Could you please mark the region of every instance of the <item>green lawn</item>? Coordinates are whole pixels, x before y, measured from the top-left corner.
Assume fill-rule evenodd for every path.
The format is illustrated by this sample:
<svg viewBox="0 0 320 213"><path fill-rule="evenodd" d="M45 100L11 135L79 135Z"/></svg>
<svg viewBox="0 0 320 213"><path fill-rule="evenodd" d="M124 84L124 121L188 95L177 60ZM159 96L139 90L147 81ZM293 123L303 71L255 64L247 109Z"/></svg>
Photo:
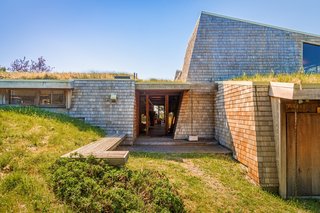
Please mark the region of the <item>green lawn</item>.
<svg viewBox="0 0 320 213"><path fill-rule="evenodd" d="M31 108L0 109L0 212L72 212L68 206L56 198L52 190L50 167L61 155L83 145L93 141L104 135L102 131L85 124L83 122L60 115L48 113ZM246 212L250 211L265 212L320 212L320 201L300 201L294 200L286 201L277 196L262 190L248 181L245 172L240 164L235 161L228 155L221 155L195 154L191 155L181 154L161 154L131 153L127 166L131 170L141 170L148 169L163 172L169 179L183 200L188 212Z"/></svg>
<svg viewBox="0 0 320 213"><path fill-rule="evenodd" d="M262 190L257 186L253 185L250 181L246 179L246 175L242 166L228 155L192 154L167 154L131 153L127 167L138 170L146 168L161 171L165 173L178 191L184 201L187 210L191 212L288 212L320 212L320 201L310 201L295 200L285 201L278 196Z"/></svg>
<svg viewBox="0 0 320 213"><path fill-rule="evenodd" d="M49 167L63 154L87 143L94 141L104 135L102 131L85 124L81 121L57 114L48 113L32 108L18 108L12 109L8 108L4 109L0 109L0 212L12 211L13 212L25 212L42 211L59 212L68 210L68 207L60 202L56 199L48 184L50 177Z"/></svg>

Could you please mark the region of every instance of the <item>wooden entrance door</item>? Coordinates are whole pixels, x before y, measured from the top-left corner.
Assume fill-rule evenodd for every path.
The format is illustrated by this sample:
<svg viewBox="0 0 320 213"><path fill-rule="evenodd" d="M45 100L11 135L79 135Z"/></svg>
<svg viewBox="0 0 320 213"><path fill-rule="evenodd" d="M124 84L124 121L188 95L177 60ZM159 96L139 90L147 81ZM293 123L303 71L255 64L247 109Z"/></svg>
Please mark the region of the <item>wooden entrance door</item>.
<svg viewBox="0 0 320 213"><path fill-rule="evenodd" d="M287 113L287 188L289 196L320 196L320 114L314 113Z"/></svg>

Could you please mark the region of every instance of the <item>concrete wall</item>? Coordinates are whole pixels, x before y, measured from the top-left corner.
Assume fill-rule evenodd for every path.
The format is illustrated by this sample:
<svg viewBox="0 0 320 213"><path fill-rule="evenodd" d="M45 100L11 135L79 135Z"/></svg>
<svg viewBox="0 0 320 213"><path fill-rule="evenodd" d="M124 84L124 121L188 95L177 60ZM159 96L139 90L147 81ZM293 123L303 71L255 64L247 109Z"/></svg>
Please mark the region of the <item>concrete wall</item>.
<svg viewBox="0 0 320 213"><path fill-rule="evenodd" d="M180 109L177 122L176 130L174 135L174 139L187 139L189 135L198 135L199 138L208 139L214 139L214 104L215 92L213 84L196 84L192 85L190 90L183 93Z"/></svg>
<svg viewBox="0 0 320 213"><path fill-rule="evenodd" d="M233 150L235 158L247 167L249 177L262 186L268 188L278 188L278 182L275 145L273 127L272 112L270 98L268 94L269 89L269 85L255 85L250 82L225 82L218 84L218 90L216 95L215 108L215 138L223 145Z"/></svg>
<svg viewBox="0 0 320 213"><path fill-rule="evenodd" d="M123 134L127 134L128 142L131 142L134 135L134 119L135 85L134 80L74 80L74 86L71 109L69 111L69 115L73 117L84 118L86 122L96 126L98 126L105 130L107 134L114 134L118 133ZM117 95L117 102L112 102L109 95L113 93Z"/></svg>
<svg viewBox="0 0 320 213"><path fill-rule="evenodd" d="M302 41L307 42L320 44L320 37L299 33L293 31L280 29L276 27L270 27L249 22L207 13L203 12L200 17L196 25L195 30L189 43L186 53L183 69L180 80L190 82L207 82L223 80L242 75L245 71L246 74L263 73L269 73L272 69L275 72L294 72L303 66L302 61Z"/></svg>

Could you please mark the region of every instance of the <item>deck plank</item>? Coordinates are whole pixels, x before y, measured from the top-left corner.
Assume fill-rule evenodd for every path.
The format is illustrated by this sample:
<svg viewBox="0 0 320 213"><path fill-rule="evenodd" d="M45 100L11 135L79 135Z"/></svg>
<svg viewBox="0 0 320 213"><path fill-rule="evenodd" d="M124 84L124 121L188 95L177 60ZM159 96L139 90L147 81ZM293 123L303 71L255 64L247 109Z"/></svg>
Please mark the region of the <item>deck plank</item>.
<svg viewBox="0 0 320 213"><path fill-rule="evenodd" d="M81 147L68 153L61 156L62 157L66 157L79 158L79 156L81 156L85 158L92 155L96 158L99 158L104 159L111 165L123 165L127 162L129 154L129 152L127 151L113 151L121 142L125 140L126 136L127 135L111 135L113 136L106 137ZM75 155L72 154L76 153L80 154L79 155Z"/></svg>
<svg viewBox="0 0 320 213"><path fill-rule="evenodd" d="M99 152L87 153L84 154L80 157L79 155L73 156L69 156L67 157L74 158L86 158L90 156L92 156L99 159L104 159L110 165L119 166L123 166L128 160L129 155L129 151L103 151Z"/></svg>

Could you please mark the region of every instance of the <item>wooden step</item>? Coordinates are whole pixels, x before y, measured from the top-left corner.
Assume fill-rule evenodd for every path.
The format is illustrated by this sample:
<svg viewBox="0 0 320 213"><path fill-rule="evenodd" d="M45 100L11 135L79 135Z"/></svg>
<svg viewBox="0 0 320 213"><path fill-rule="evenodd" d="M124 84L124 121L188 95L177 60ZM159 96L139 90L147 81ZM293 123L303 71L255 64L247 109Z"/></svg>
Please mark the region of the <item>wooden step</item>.
<svg viewBox="0 0 320 213"><path fill-rule="evenodd" d="M85 158L92 155L93 156L97 158L105 159L110 165L124 165L127 161L129 152L127 151L113 151L121 142L125 140L126 136L127 135L114 135L103 138L99 139L99 140L86 145L79 148L61 156L62 157L66 157L79 158L79 156L81 156Z"/></svg>
<svg viewBox="0 0 320 213"><path fill-rule="evenodd" d="M99 159L103 159L110 165L119 166L123 166L128 161L129 155L129 151L100 151L102 152L84 153L86 154L76 155L71 155L66 157L75 158L86 158L90 156L92 156Z"/></svg>
<svg viewBox="0 0 320 213"><path fill-rule="evenodd" d="M126 136L127 135L114 135L106 137L99 139L99 140L86 145L81 147L66 154L61 157L67 157L71 154L74 153L78 153L83 155L86 154L95 152L106 151L110 151L115 149L121 142L125 140Z"/></svg>

